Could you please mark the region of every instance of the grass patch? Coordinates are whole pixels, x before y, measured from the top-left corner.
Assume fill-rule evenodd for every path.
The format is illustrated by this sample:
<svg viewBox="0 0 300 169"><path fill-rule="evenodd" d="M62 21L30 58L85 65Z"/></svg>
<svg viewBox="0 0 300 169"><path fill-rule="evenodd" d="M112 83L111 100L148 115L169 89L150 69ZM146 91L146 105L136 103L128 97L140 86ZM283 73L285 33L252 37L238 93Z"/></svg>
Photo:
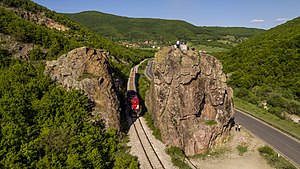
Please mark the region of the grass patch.
<svg viewBox="0 0 300 169"><path fill-rule="evenodd" d="M159 131L159 128L155 127L154 122L152 118L152 115L148 112L146 112L144 116L145 119L148 126L152 131L154 136L155 136L155 138L161 141L162 141L160 129Z"/></svg>
<svg viewBox="0 0 300 169"><path fill-rule="evenodd" d="M265 122L279 129L284 132L289 134L294 137L298 139L300 139L300 129L299 124L294 123L294 122L281 119L277 116L268 112L265 110L257 106L243 100L236 97L234 99L234 103L236 108L253 116L260 119Z"/></svg>
<svg viewBox="0 0 300 169"><path fill-rule="evenodd" d="M148 58L147 60L140 64L139 66L138 73L140 74L144 74L144 72L148 64L149 60Z"/></svg>
<svg viewBox="0 0 300 169"><path fill-rule="evenodd" d="M288 161L282 157L277 154L273 149L267 146L262 146L264 147L260 147L258 150L261 156L263 156L267 161L270 165L277 169L296 169L296 167Z"/></svg>
<svg viewBox="0 0 300 169"><path fill-rule="evenodd" d="M217 122L213 120L206 120L205 123L205 125L212 126L217 124Z"/></svg>
<svg viewBox="0 0 300 169"><path fill-rule="evenodd" d="M144 74L144 72L146 68L148 62L146 61L140 65L139 68L139 73L137 74L138 80L138 84L137 89L140 100L140 102L142 109L142 114L144 114L143 118L144 117L148 126L152 131L156 139L161 140L161 134L159 128L157 128L154 124L154 122L151 113L147 112L146 105L145 107L144 101L146 96L146 92L149 90L150 84L151 83Z"/></svg>
<svg viewBox="0 0 300 169"><path fill-rule="evenodd" d="M228 148L224 147L217 147L219 148L215 148L211 150L206 153L202 154L198 154L190 158L200 159L204 160L205 159L208 157L220 157L218 156L222 155L226 153L227 150L228 152Z"/></svg>
<svg viewBox="0 0 300 169"><path fill-rule="evenodd" d="M180 148L176 147L169 147L171 148L167 148L166 151L167 154L170 155L172 163L176 166L180 168L181 169L191 169L191 168L188 164L184 162L185 160L185 155L184 153Z"/></svg>
<svg viewBox="0 0 300 169"><path fill-rule="evenodd" d="M247 144L243 142L244 143L239 144L236 148L238 152L238 155L242 156L242 155L248 151L248 145Z"/></svg>
<svg viewBox="0 0 300 169"><path fill-rule="evenodd" d="M204 45L191 45L191 47L193 47L197 50L205 50L209 53L224 52L228 51L228 49L224 48L210 46Z"/></svg>

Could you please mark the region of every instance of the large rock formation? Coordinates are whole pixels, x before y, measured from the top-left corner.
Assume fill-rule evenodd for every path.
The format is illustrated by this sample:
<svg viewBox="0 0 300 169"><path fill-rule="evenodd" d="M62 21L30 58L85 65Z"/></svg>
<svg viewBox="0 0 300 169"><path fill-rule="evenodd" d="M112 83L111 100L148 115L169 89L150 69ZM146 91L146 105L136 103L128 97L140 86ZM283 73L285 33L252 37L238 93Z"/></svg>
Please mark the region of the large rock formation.
<svg viewBox="0 0 300 169"><path fill-rule="evenodd" d="M108 60L106 55L103 51L99 50L90 49L85 47L75 49L53 61L48 61L45 70L45 74L50 76L52 80L56 81L61 84L64 88L69 89L78 89L83 90L86 95L87 95L94 105L92 113L92 120L98 121L103 120L105 123L107 128L113 128L120 129L120 104L115 91L110 71Z"/></svg>
<svg viewBox="0 0 300 169"><path fill-rule="evenodd" d="M172 47L173 48L165 48L156 54L154 61L152 82L148 96L146 99L146 103L149 110L153 115L156 126L160 129L163 142L170 146L176 146L182 148L188 156L206 152L210 148L217 143L221 142L228 134L228 125L231 117L233 117L234 111L232 98L234 93L231 88L227 87L226 82L226 77L222 70L222 64L215 58L208 55L199 55L190 50L183 53L180 49Z"/></svg>

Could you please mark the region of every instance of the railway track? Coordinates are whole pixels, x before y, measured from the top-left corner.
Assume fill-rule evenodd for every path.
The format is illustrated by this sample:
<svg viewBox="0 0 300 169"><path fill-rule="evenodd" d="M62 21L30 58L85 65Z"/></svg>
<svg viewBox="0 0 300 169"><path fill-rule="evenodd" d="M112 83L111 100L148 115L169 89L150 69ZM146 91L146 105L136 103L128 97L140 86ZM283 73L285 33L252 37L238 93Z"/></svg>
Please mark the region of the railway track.
<svg viewBox="0 0 300 169"><path fill-rule="evenodd" d="M131 138L133 142L132 150L133 149L140 149L134 152L138 152L137 156L138 156L141 167L142 168L161 169L165 169L169 167L165 167L154 147L145 130L145 128L142 123L139 117L132 117L128 114L130 114L130 109L128 104L127 106L127 118L128 122L131 126L132 130L130 131L132 136ZM133 90L136 91L135 78L136 73L138 68L136 65L135 67L131 69L131 72L128 80L127 89L129 91Z"/></svg>
<svg viewBox="0 0 300 169"><path fill-rule="evenodd" d="M129 132L129 138L130 140L128 145L131 146L131 153L139 158L140 168L150 169L177 169L177 167L173 166L170 156L167 155L165 151L165 145L160 141L155 139L155 138L149 130L143 118L144 117L132 117L129 115L131 110L130 105L127 104L126 115L127 113L127 121L130 127ZM136 91L136 74L138 70L138 66L134 66L136 67L132 68L130 74L127 85L127 91ZM188 162L192 169L196 168L186 157L186 161Z"/></svg>
<svg viewBox="0 0 300 169"><path fill-rule="evenodd" d="M137 138L138 139L143 150L143 152L147 160L147 163L144 162L143 166L145 167L143 168L162 169L166 169L166 168L160 158L149 138L141 121L140 118L135 118L131 117L132 122Z"/></svg>

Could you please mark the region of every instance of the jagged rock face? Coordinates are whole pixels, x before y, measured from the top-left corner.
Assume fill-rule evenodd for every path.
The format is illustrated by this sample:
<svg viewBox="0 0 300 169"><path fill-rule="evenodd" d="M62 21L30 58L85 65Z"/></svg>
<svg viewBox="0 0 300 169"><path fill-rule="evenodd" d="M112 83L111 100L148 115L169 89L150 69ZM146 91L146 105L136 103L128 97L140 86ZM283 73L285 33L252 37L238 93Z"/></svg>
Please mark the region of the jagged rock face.
<svg viewBox="0 0 300 169"><path fill-rule="evenodd" d="M75 49L53 61L48 61L45 70L45 74L50 76L52 80L56 81L61 84L64 88L68 89L78 89L83 90L86 95L87 95L94 105L92 113L91 113L93 121L104 121L106 128L114 128L120 131L120 104L115 91L110 71L108 60L106 55L103 51L99 50L89 49L85 47Z"/></svg>
<svg viewBox="0 0 300 169"><path fill-rule="evenodd" d="M231 88L227 87L226 82L226 77L222 70L222 64L215 58L208 55L199 55L190 50L184 54L180 49L173 48L165 48L156 54L154 61L152 82L149 93L146 99L146 103L148 108L153 115L156 126L160 129L163 142L170 146L176 146L182 148L188 156L206 152L210 148L223 140L228 135L228 125L229 119L233 116L234 112L232 97L233 97L233 92Z"/></svg>

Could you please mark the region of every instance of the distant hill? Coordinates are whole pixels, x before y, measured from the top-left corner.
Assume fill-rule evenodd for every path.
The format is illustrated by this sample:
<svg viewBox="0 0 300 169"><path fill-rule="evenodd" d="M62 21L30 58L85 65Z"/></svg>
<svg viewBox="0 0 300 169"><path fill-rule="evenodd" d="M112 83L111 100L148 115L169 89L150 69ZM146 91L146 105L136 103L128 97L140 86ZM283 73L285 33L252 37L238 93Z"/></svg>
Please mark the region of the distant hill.
<svg viewBox="0 0 300 169"><path fill-rule="evenodd" d="M263 30L251 28L231 27L198 27L184 21L176 20L153 19L147 18L132 18L119 16L93 11L87 11L85 12L70 14L64 14L73 20L79 22L106 37L119 41L127 40L132 42L149 40L153 40L160 43L166 43L170 42L174 43L175 40L191 41L195 45L200 44L227 48L259 33L263 32Z"/></svg>
<svg viewBox="0 0 300 169"><path fill-rule="evenodd" d="M231 74L230 79L230 84L239 89L251 89L246 92L243 90L236 90L238 95L247 99L254 103L265 100L272 106L277 108L273 112L281 115L282 110L292 113L300 114L300 49L300 17L294 19L258 35L253 37L232 49L231 51L219 55L219 57L222 61L226 72Z"/></svg>

